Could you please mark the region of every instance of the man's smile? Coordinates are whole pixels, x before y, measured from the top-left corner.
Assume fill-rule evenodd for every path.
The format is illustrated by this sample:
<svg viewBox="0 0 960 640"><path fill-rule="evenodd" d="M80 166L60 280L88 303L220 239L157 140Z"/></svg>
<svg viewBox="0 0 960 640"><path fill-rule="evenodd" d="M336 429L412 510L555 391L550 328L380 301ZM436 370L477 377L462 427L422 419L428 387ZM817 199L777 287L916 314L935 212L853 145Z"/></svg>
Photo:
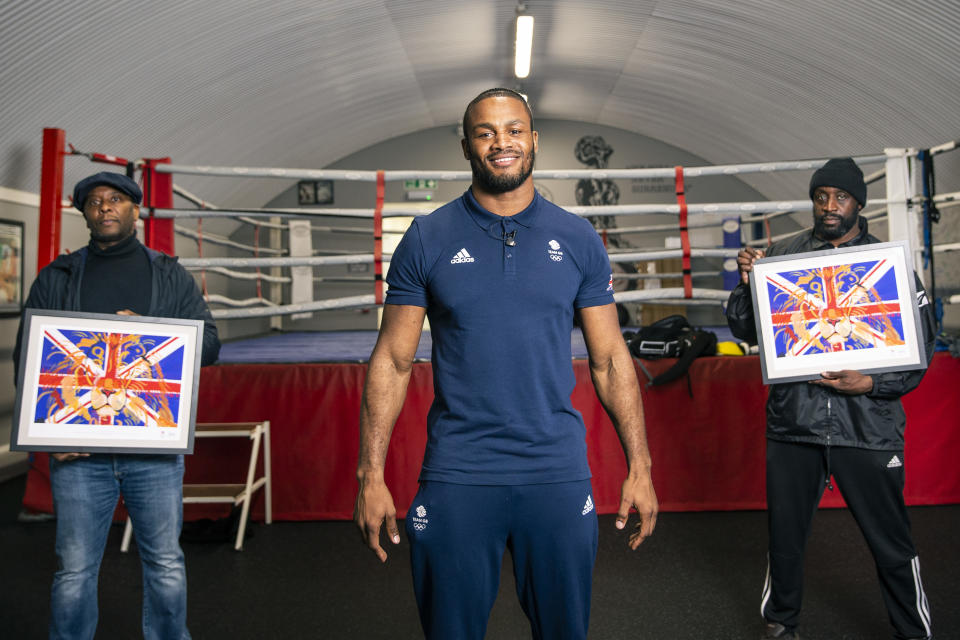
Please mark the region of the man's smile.
<svg viewBox="0 0 960 640"><path fill-rule="evenodd" d="M516 161L520 159L520 156L515 154L503 154L503 155L490 156L490 163L497 167L507 167L511 165Z"/></svg>

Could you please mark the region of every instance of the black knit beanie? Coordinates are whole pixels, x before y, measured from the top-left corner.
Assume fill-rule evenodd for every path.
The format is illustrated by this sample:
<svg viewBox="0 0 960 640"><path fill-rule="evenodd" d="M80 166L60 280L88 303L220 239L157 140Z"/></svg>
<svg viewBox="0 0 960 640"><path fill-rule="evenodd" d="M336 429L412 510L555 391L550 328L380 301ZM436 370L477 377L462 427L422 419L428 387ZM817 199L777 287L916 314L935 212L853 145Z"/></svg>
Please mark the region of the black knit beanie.
<svg viewBox="0 0 960 640"><path fill-rule="evenodd" d="M815 191L818 187L827 186L842 189L855 198L861 206L866 204L867 189L862 171L850 157L844 158L833 158L826 162L821 168L814 172L810 182L809 195L812 200Z"/></svg>

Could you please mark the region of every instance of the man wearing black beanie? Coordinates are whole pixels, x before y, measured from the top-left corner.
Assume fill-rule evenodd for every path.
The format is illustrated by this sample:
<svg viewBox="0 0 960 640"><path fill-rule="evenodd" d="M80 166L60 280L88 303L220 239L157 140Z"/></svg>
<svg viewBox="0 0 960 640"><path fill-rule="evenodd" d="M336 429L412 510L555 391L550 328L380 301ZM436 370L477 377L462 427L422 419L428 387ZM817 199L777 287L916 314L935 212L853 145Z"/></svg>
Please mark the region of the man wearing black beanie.
<svg viewBox="0 0 960 640"><path fill-rule="evenodd" d="M905 416L900 398L918 385L926 369L866 375L852 370L825 372L815 381L774 384L770 389L767 405L767 469L766 474L769 538L768 569L760 608L765 619L764 638L799 639L796 629L801 607L803 558L812 520L825 485L832 490L832 476L861 529L874 558L884 600L897 640L931 638L930 612L920 579L920 568L903 497ZM735 337L756 344L757 339L749 277L754 262L761 257L804 253L881 242L868 233L867 220L858 214L867 202L867 190L861 169L849 158L831 159L813 174L808 190L813 204L814 227L771 245L766 251L747 247L737 255L742 282L731 292L727 309L728 323ZM928 363L933 355L935 330L934 316L919 278L915 278Z"/></svg>
<svg viewBox="0 0 960 640"><path fill-rule="evenodd" d="M144 590L142 623L144 639L190 639L186 624L186 580L184 555L179 544L182 516L183 455L159 454L53 453L50 458L50 480L56 518L56 550L58 565L51 591L50 638L93 639L98 621L97 592L99 569L118 496L122 494L132 523L141 558ZM135 233L142 193L138 184L123 174L102 171L76 183L72 203L83 215L91 236L88 245L71 253L61 255L38 273L25 304L26 308L204 320L201 364L206 365L216 361L220 346L216 325L195 281L176 259L148 248L139 242ZM14 351L15 366L19 361L23 326L22 319Z"/></svg>

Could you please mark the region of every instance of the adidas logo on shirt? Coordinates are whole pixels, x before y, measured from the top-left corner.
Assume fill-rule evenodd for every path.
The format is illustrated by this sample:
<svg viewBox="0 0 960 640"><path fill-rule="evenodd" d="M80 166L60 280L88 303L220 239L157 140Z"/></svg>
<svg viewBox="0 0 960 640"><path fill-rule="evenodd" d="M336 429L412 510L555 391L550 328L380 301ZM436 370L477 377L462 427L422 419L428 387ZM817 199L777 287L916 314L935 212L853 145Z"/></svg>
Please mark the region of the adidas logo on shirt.
<svg viewBox="0 0 960 640"><path fill-rule="evenodd" d="M451 264L473 263L475 260L467 251L464 247L450 260Z"/></svg>
<svg viewBox="0 0 960 640"><path fill-rule="evenodd" d="M594 504L590 495L588 495L584 506L582 510L582 515L585 515L590 512L594 509Z"/></svg>
<svg viewBox="0 0 960 640"><path fill-rule="evenodd" d="M895 468L904 466L902 462L897 455L893 455L893 456L888 463L886 468Z"/></svg>

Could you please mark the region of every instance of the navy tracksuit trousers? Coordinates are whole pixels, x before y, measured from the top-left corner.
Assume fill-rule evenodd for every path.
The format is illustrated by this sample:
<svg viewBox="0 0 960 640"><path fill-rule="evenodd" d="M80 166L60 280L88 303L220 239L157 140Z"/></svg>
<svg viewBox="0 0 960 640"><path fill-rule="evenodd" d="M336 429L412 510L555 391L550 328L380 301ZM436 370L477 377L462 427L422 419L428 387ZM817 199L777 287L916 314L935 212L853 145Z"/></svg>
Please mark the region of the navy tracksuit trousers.
<svg viewBox="0 0 960 640"><path fill-rule="evenodd" d="M598 547L598 522L589 479L575 482L514 486L478 486L426 481L421 484L407 514L405 525L410 542L414 588L425 637L436 639L481 640L485 634L488 618L498 592L504 549L510 548L519 601L530 622L533 639L586 639L589 620L593 569Z"/></svg>
<svg viewBox="0 0 960 640"><path fill-rule="evenodd" d="M761 612L766 620L779 623L791 629L797 626L801 606L804 551L814 514L817 509L827 477L831 473L865 538L874 558L884 601L897 638L928 638L931 634L929 609L920 578L919 561L912 540L908 516L903 498L904 472L902 451L881 451L847 447L830 447L778 441L767 439L767 490L769 538L768 572L763 592Z"/></svg>

